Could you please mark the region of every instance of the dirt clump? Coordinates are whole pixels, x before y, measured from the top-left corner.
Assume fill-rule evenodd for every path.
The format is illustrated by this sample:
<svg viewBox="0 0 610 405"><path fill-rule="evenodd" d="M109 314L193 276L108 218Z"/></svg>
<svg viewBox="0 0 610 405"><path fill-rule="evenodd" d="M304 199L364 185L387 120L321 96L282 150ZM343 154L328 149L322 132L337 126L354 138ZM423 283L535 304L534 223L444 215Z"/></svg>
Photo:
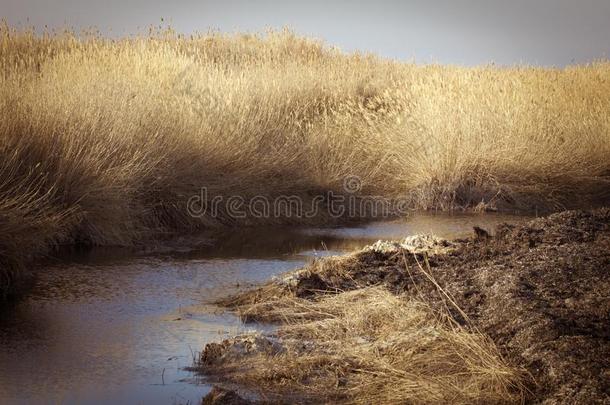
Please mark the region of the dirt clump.
<svg viewBox="0 0 610 405"><path fill-rule="evenodd" d="M243 398L235 391L214 386L210 392L202 399L200 405L247 405L260 404L260 402L257 402Z"/></svg>
<svg viewBox="0 0 610 405"><path fill-rule="evenodd" d="M418 299L437 309L445 309L458 324L471 327L491 338L502 354L513 364L524 367L532 378L529 382L528 402L545 403L610 403L608 383L610 376L610 278L610 208L588 211L568 211L533 220L523 225L502 224L491 235L450 242L438 242L444 249L417 249L405 243L380 243L346 256L319 259L304 268L279 277L257 289L226 300L221 303L238 311L248 320L286 323L286 314L276 310L278 303L287 298L315 302L328 295L375 286L382 286L394 294Z"/></svg>
<svg viewBox="0 0 610 405"><path fill-rule="evenodd" d="M259 354L276 355L282 351L281 345L277 342L268 337L255 333L248 333L224 340L220 343L213 343L207 344L200 356L200 363L203 365L212 365L226 363L231 359L238 358L253 354Z"/></svg>

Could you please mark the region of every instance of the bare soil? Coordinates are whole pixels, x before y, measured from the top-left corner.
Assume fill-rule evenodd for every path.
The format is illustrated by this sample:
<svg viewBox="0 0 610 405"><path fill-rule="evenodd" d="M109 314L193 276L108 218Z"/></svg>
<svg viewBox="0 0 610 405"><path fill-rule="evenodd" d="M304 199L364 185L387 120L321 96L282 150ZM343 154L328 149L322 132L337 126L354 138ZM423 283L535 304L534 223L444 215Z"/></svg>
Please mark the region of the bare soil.
<svg viewBox="0 0 610 405"><path fill-rule="evenodd" d="M473 238L444 243L434 242L435 248L428 253L400 243L370 247L344 257L320 259L302 269L275 280L257 289L223 301L222 304L242 312L249 321L281 321L265 314L264 304L271 297L285 294L312 299L322 293L345 291L372 285L386 285L391 291L425 299L434 305L446 306L458 322L468 323L491 338L510 361L523 367L532 375L526 400L531 403L610 403L610 209L604 208L591 211L565 211L518 226L503 224L491 233L477 229Z"/></svg>

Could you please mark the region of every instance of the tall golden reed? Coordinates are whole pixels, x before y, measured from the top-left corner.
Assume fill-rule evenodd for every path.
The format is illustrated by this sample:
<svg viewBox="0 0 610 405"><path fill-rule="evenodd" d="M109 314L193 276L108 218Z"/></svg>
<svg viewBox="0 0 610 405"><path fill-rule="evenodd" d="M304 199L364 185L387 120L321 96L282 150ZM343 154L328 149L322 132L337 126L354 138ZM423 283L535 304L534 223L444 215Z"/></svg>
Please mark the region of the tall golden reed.
<svg viewBox="0 0 610 405"><path fill-rule="evenodd" d="M360 54L346 54L286 31L257 35L199 35L186 37L170 32L152 32L147 36L110 40L94 34L75 35L69 32L41 35L15 30L5 25L0 28L0 242L0 286L12 283L11 269L58 243L114 244L127 245L160 233L192 231L211 226L277 221L305 221L298 218L232 218L223 211L218 216L190 217L185 206L188 198L207 186L209 195L272 196L287 194L309 198L317 192L333 190L341 194L343 177L354 174L363 180L362 194L408 198L411 208L434 209L468 208L483 203L509 208L558 208L608 200L610 168L610 62L558 69L524 67L502 68L491 66L468 68L400 63ZM323 214L308 221L330 220Z"/></svg>

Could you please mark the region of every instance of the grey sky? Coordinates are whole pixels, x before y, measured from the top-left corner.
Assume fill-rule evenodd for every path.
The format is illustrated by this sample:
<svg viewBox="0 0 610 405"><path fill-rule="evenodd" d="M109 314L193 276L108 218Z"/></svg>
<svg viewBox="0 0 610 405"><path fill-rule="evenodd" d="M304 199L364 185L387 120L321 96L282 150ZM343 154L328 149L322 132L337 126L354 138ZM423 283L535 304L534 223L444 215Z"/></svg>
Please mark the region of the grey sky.
<svg viewBox="0 0 610 405"><path fill-rule="evenodd" d="M353 1L229 0L225 1L115 0L0 0L0 16L14 26L59 27L67 25L77 28L96 26L106 33L117 35L134 33L152 24L159 24L162 17L180 32L206 31L210 28L226 31L259 31L267 27L289 26L299 33L320 38L345 50L361 49L397 59L470 65L491 62L502 64L522 63L544 65L562 65L610 57L610 0L471 0Z"/></svg>

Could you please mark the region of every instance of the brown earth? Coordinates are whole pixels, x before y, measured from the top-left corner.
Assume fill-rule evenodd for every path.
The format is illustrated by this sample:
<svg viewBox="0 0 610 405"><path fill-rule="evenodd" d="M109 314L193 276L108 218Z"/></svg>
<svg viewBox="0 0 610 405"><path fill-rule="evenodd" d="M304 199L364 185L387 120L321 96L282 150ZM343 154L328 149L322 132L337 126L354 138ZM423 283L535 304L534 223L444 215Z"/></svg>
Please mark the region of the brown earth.
<svg viewBox="0 0 610 405"><path fill-rule="evenodd" d="M350 255L317 260L303 269L288 274L257 289L226 300L222 304L240 311L247 320L268 322L280 321L270 306L278 296L290 296L313 299L322 293L346 291L373 285L383 285L395 292L425 299L434 306L446 307L458 322L471 324L479 331L489 336L511 362L524 367L532 375L526 400L531 403L610 403L610 208L591 211L568 211L533 220L523 226L501 225L491 237L478 230L475 237L450 243L433 241L433 250L416 249L410 244L378 244Z"/></svg>

